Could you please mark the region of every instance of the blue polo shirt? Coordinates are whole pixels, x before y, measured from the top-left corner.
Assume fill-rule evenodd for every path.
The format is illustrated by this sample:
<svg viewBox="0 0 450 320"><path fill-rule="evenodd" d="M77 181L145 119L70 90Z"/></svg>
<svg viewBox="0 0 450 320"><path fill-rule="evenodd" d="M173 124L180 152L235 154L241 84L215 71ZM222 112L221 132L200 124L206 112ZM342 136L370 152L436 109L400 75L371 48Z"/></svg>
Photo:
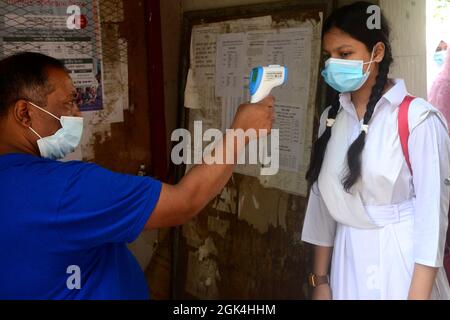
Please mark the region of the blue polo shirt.
<svg viewBox="0 0 450 320"><path fill-rule="evenodd" d="M135 240L143 229L159 198L162 186L161 182L149 178L114 173L96 165L76 161L64 163L23 154L9 154L0 156L0 299L149 299L149 290L143 272L126 244Z"/></svg>

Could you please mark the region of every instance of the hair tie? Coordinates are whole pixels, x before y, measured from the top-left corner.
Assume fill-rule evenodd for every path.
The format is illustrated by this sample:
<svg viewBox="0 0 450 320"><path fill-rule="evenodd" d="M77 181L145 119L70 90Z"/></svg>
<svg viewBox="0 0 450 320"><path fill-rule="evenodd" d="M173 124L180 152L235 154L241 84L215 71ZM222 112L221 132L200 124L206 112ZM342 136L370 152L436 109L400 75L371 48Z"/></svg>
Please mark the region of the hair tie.
<svg viewBox="0 0 450 320"><path fill-rule="evenodd" d="M367 135L369 130L369 125L362 125L361 128L361 132L365 132Z"/></svg>
<svg viewBox="0 0 450 320"><path fill-rule="evenodd" d="M328 117L326 126L331 128L335 124L336 120L331 118L329 118Z"/></svg>

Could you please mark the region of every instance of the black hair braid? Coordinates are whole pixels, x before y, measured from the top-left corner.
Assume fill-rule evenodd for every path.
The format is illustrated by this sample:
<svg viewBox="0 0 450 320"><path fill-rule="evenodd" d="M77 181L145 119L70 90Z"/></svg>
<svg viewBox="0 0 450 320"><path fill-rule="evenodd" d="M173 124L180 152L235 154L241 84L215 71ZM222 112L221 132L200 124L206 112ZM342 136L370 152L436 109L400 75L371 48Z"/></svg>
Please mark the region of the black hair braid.
<svg viewBox="0 0 450 320"><path fill-rule="evenodd" d="M332 128L327 126L324 132L316 142L314 143L310 166L306 175L309 187L311 188L313 184L317 181L320 173L326 149L328 142L331 136ZM338 113L340 108L340 103L339 94L337 94L328 112L327 119L336 119Z"/></svg>
<svg viewBox="0 0 450 320"><path fill-rule="evenodd" d="M350 147L347 156L348 168L348 172L343 181L344 188L348 193L360 177L362 168L361 161L362 152L364 148L365 144L366 132L362 130L360 134ZM386 84L387 84L391 61L388 57L379 64L379 72L376 79L376 83L372 89L371 95L367 106L367 110L364 116L363 124L368 125L373 115L376 105L381 98Z"/></svg>

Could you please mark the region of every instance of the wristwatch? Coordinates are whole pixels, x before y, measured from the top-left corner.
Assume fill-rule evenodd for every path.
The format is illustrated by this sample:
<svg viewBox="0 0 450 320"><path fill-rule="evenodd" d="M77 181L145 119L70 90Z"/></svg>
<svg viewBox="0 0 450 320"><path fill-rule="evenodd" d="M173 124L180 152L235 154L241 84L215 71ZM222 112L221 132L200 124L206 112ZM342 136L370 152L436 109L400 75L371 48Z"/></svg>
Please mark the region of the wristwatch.
<svg viewBox="0 0 450 320"><path fill-rule="evenodd" d="M324 276L319 276L313 273L311 273L308 278L309 285L314 288L315 288L321 285L328 284L330 283L329 277L328 275Z"/></svg>

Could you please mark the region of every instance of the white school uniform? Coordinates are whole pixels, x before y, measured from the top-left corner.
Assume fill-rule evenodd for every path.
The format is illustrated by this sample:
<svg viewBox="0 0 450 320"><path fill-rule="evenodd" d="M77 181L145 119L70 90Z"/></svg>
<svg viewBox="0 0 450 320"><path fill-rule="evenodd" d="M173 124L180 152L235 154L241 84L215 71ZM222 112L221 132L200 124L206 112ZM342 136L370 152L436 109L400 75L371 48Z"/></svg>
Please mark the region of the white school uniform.
<svg viewBox="0 0 450 320"><path fill-rule="evenodd" d="M411 174L403 153L398 132L398 107L408 93L403 80L394 80L395 85L379 100L372 117L362 157L362 175L350 194L343 189L342 180L347 170L346 155L349 147L360 134L362 122L358 118L349 93L340 95L341 109L337 116L327 148L319 178L310 194L302 236L303 241L319 246L334 247L330 274L333 299L344 300L407 299L415 264L439 268L432 295L432 299L450 299L450 290L443 266L443 262L450 194L450 189L445 183L445 179L450 176L450 142L446 121L439 111L419 97L411 103L409 111L409 151L413 174ZM321 116L320 136L325 129L329 107Z"/></svg>

